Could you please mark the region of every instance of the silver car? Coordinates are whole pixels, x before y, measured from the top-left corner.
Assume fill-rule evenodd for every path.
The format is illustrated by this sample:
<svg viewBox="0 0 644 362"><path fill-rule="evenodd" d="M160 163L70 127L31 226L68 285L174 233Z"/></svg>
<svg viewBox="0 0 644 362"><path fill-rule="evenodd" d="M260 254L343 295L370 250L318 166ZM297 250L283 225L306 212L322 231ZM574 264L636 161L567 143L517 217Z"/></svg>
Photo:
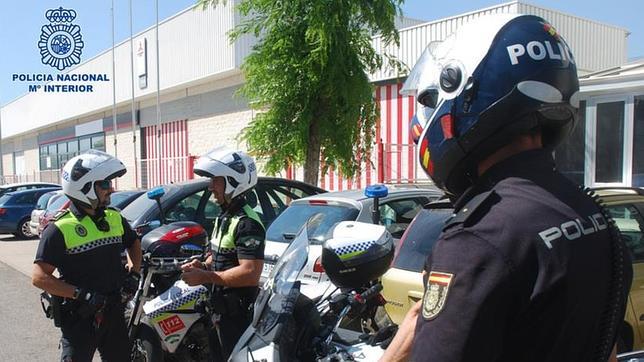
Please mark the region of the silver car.
<svg viewBox="0 0 644 362"><path fill-rule="evenodd" d="M328 280L319 260L325 236L334 225L341 221L357 221L371 223L374 200L365 196L364 190L352 190L326 193L295 200L276 218L267 230L265 252L266 257L262 274L262 280L266 279L274 266L277 259L281 256L300 228L310 217L316 214L321 214L323 218L320 225L310 237L309 257L306 266L298 278L302 283L301 291L309 297L316 297L327 287L318 285ZM388 195L379 199L380 224L385 225L396 241L400 238L412 220L425 204L437 199L443 195L441 191L434 187L421 188L393 186L388 186Z"/></svg>

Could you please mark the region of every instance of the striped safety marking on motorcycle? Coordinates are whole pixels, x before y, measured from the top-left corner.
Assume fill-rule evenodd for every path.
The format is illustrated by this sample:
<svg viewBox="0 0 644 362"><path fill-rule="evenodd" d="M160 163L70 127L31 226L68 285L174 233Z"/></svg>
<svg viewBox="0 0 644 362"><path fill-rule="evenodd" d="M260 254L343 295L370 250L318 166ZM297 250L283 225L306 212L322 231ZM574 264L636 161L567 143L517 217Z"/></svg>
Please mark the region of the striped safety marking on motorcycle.
<svg viewBox="0 0 644 362"><path fill-rule="evenodd" d="M67 250L67 254L77 254L81 253L103 246L122 243L122 239L121 236L113 236L115 237L110 237L96 240L86 244L71 248Z"/></svg>
<svg viewBox="0 0 644 362"><path fill-rule="evenodd" d="M172 310L185 309L189 303L194 303L197 299L203 295L207 294L207 290L204 288L200 288L188 294L157 310L153 312L148 315L149 318L154 319L168 311Z"/></svg>
<svg viewBox="0 0 644 362"><path fill-rule="evenodd" d="M342 261L349 258L363 253L376 242L372 241L366 241L368 242L363 242L342 247L335 249L335 253L339 256Z"/></svg>

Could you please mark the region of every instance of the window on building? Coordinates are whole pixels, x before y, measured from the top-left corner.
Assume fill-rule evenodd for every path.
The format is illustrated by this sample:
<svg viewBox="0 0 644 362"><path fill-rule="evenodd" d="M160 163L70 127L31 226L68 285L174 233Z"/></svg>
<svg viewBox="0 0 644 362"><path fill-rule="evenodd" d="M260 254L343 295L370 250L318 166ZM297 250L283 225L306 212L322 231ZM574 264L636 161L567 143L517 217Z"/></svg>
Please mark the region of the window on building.
<svg viewBox="0 0 644 362"><path fill-rule="evenodd" d="M48 169L47 165L48 155L48 147L46 146L40 146L40 169L43 170Z"/></svg>
<svg viewBox="0 0 644 362"><path fill-rule="evenodd" d="M105 145L104 134L98 134L90 135L61 142L40 146L40 169L45 170L58 169L64 166L67 161L81 153L93 148L98 150L105 151Z"/></svg>
<svg viewBox="0 0 644 362"><path fill-rule="evenodd" d="M622 182L623 174L623 164L624 154L623 150L624 134L624 109L625 102L621 101L616 102L598 103L596 107L596 158L595 181L599 183L609 183Z"/></svg>
<svg viewBox="0 0 644 362"><path fill-rule="evenodd" d="M564 175L574 182L581 185L584 184L585 146L586 111L586 101L580 102L578 123L571 133L555 150L555 159L558 170Z"/></svg>
<svg viewBox="0 0 644 362"><path fill-rule="evenodd" d="M634 121L633 144L633 162L632 169L633 167L632 185L641 187L644 186L644 95L634 97Z"/></svg>

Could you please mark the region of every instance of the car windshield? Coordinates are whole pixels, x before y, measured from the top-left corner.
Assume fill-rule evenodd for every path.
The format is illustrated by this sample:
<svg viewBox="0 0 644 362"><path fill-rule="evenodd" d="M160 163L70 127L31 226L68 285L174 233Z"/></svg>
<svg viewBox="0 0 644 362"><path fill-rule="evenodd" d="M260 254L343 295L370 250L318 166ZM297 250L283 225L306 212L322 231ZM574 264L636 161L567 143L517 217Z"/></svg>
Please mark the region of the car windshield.
<svg viewBox="0 0 644 362"><path fill-rule="evenodd" d="M360 211L354 207L346 206L321 204L295 203L290 206L277 218L273 222L267 230L267 240L281 242L290 242L305 223L310 217L316 214L320 214L320 219L319 224L315 227L308 230L310 240L312 244L324 242L326 234L332 226L341 221L355 221Z"/></svg>
<svg viewBox="0 0 644 362"><path fill-rule="evenodd" d="M440 235L445 223L446 219L452 215L453 209L422 209L414 219L401 239L398 253L393 263L393 267L410 271L419 272L423 269L424 264L432 248Z"/></svg>
<svg viewBox="0 0 644 362"><path fill-rule="evenodd" d="M14 195L7 194L0 197L0 205L5 204L7 204L12 197Z"/></svg>
<svg viewBox="0 0 644 362"><path fill-rule="evenodd" d="M121 208L123 203L130 197L134 194L134 192L130 192L124 191L126 192L116 192L111 195L111 201L109 206Z"/></svg>
<svg viewBox="0 0 644 362"><path fill-rule="evenodd" d="M55 193L46 193L39 198L37 202L36 209L41 210L47 209L46 208L47 204L49 200L54 194Z"/></svg>
<svg viewBox="0 0 644 362"><path fill-rule="evenodd" d="M121 215L127 220L131 222L136 220L147 212L150 208L156 208L156 201L148 198L146 193L143 193L137 198L128 205L121 211ZM161 200L162 204L165 199L178 190L178 187L171 187L165 184L163 187L165 193Z"/></svg>
<svg viewBox="0 0 644 362"><path fill-rule="evenodd" d="M54 212L60 210L63 206L68 200L68 199L66 195L62 195L59 197L47 207L46 211L49 212Z"/></svg>

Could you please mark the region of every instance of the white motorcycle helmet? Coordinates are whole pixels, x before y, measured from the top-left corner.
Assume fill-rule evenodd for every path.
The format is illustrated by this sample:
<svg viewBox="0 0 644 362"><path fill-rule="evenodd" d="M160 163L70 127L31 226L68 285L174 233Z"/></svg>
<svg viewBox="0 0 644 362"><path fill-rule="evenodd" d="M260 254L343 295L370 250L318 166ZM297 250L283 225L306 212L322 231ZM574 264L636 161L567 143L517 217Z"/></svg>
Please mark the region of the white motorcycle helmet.
<svg viewBox="0 0 644 362"><path fill-rule="evenodd" d="M194 167L194 173L203 177L222 177L226 180L225 195L226 201L229 203L236 197L242 194L253 187L257 184L257 172L255 163L252 157L242 151L236 150L232 150L224 146L220 146L213 149L198 159Z"/></svg>
<svg viewBox="0 0 644 362"><path fill-rule="evenodd" d="M63 191L68 198L76 203L89 208L96 209L99 203L94 186L95 181L110 180L125 174L127 170L120 160L104 152L92 149L69 160L65 165L63 169L61 178Z"/></svg>

